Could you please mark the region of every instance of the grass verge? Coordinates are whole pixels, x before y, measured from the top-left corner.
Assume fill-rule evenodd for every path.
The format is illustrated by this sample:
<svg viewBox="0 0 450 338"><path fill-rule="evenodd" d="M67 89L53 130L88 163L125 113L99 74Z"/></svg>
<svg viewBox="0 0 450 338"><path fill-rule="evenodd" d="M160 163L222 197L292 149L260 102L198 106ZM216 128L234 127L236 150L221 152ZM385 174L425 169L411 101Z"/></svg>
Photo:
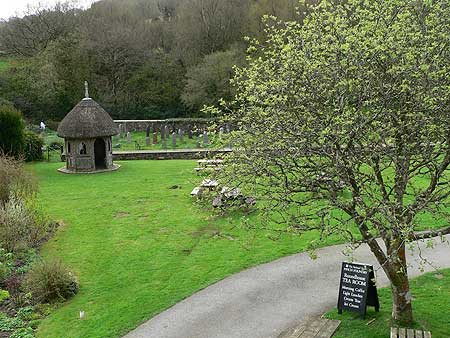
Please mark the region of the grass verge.
<svg viewBox="0 0 450 338"><path fill-rule="evenodd" d="M413 298L413 307L415 322L412 327L418 329L430 330L433 338L450 338L450 268L437 272L428 273L420 277L411 280L411 290ZM359 315L350 312L346 312L342 315L338 315L336 309L327 313L327 318L341 320L342 322L337 332L332 338L388 338L390 334L391 320L391 292L389 288L378 289L380 301L380 312L375 312L372 308L368 308L368 312L365 320L361 320Z"/></svg>

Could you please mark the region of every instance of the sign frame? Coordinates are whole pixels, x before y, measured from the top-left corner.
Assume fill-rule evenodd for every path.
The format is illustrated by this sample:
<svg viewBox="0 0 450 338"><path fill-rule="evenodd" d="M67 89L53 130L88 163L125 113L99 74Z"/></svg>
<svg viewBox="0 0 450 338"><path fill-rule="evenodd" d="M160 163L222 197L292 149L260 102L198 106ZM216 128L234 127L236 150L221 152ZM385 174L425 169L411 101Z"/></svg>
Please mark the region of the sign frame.
<svg viewBox="0 0 450 338"><path fill-rule="evenodd" d="M340 280L337 308L339 314L343 314L343 310L356 312L360 314L363 320L365 318L367 310L367 306L371 306L375 307L375 311L378 312L380 307L377 289L374 280L375 279L374 270L372 265L368 264L353 262L342 262ZM359 287L363 289L362 299L358 308L348 306L344 303L343 284L345 284L343 279L344 277L344 269L348 266L356 266L360 269L362 267L368 271L364 278L365 286Z"/></svg>

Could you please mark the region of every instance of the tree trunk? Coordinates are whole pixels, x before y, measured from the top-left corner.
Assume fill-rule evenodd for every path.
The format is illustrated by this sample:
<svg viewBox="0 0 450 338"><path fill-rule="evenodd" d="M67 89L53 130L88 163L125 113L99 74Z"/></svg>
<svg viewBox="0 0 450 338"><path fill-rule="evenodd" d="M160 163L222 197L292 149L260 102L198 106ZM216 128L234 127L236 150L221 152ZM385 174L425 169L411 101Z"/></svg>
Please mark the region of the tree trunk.
<svg viewBox="0 0 450 338"><path fill-rule="evenodd" d="M413 320L411 298L410 288L407 270L405 250L405 246L403 243L399 245L393 245L392 250L388 250L388 254L391 258L390 263L385 264L384 268L391 282L391 288L393 305L392 310L392 319L397 323L403 325L408 325L412 324Z"/></svg>

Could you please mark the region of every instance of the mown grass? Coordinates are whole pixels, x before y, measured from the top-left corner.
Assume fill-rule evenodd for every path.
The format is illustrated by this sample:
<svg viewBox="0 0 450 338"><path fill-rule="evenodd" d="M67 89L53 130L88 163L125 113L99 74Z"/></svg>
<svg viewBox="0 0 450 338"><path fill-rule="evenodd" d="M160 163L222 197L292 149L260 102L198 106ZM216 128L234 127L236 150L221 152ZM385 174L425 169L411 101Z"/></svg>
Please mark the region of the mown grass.
<svg viewBox="0 0 450 338"><path fill-rule="evenodd" d="M81 283L81 290L77 296L54 311L39 327L38 338L109 338L120 337L141 323L197 291L240 270L284 256L305 250L311 242L318 239L318 233L309 232L300 237L281 234L275 241L269 232L250 232L239 226L241 215L222 217L213 216L210 211L201 208L193 202L189 194L191 190L201 179L194 174L195 161L125 161L118 172L90 175L64 175L55 170L64 163L37 163L30 166L40 180L40 200L49 217L60 221L63 225L52 240L43 248L44 257L58 256L77 273ZM422 228L428 228L432 220L430 216L424 214ZM258 214L248 215L250 223L259 224ZM329 238L320 245L330 245L340 241L336 238ZM86 312L86 319L79 320L79 310Z"/></svg>
<svg viewBox="0 0 450 338"><path fill-rule="evenodd" d="M450 269L438 271L426 274L418 278L411 280L411 290L413 298L413 307L415 322L412 327L418 329L430 330L433 338L450 338ZM391 320L391 292L389 288L378 289L380 301L380 312L375 312L372 308L368 307L368 312L365 320L361 320L358 315L350 312L346 312L342 315L338 315L336 309L327 314L327 318L338 319L342 322L334 338L388 338L390 334Z"/></svg>
<svg viewBox="0 0 450 338"><path fill-rule="evenodd" d="M60 220L63 224L55 236L44 248L43 257L58 256L77 273L80 279L81 289L78 295L54 311L39 327L38 337L47 338L107 338L119 337L153 316L193 293L229 275L251 266L304 250L310 241L317 238L317 234L309 233L302 237L282 236L276 241L269 239L266 233L251 233L237 226L240 216L217 218L194 204L189 193L199 179L194 173L195 161L124 161L120 170L112 173L91 175L65 175L55 171L62 163L38 163L30 166L40 179L40 200L49 217ZM87 319L79 320L79 310L85 311ZM257 216L250 216L250 221L257 222ZM323 245L335 243L331 239ZM216 236L218 231L225 236Z"/></svg>

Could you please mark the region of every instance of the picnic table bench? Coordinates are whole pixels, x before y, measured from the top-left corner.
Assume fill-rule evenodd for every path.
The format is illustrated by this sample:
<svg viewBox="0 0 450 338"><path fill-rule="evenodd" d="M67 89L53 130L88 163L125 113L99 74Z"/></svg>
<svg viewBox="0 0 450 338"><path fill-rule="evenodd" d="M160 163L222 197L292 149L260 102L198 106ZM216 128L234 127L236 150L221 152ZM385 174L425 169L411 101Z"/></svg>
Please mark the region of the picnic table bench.
<svg viewBox="0 0 450 338"><path fill-rule="evenodd" d="M403 328L391 327L391 332L390 337L393 338L431 338L431 333L430 331L426 331L410 329Z"/></svg>
<svg viewBox="0 0 450 338"><path fill-rule="evenodd" d="M341 322L337 320L332 320L321 318L311 318L288 330L281 333L278 337L279 338L331 338L339 326Z"/></svg>

